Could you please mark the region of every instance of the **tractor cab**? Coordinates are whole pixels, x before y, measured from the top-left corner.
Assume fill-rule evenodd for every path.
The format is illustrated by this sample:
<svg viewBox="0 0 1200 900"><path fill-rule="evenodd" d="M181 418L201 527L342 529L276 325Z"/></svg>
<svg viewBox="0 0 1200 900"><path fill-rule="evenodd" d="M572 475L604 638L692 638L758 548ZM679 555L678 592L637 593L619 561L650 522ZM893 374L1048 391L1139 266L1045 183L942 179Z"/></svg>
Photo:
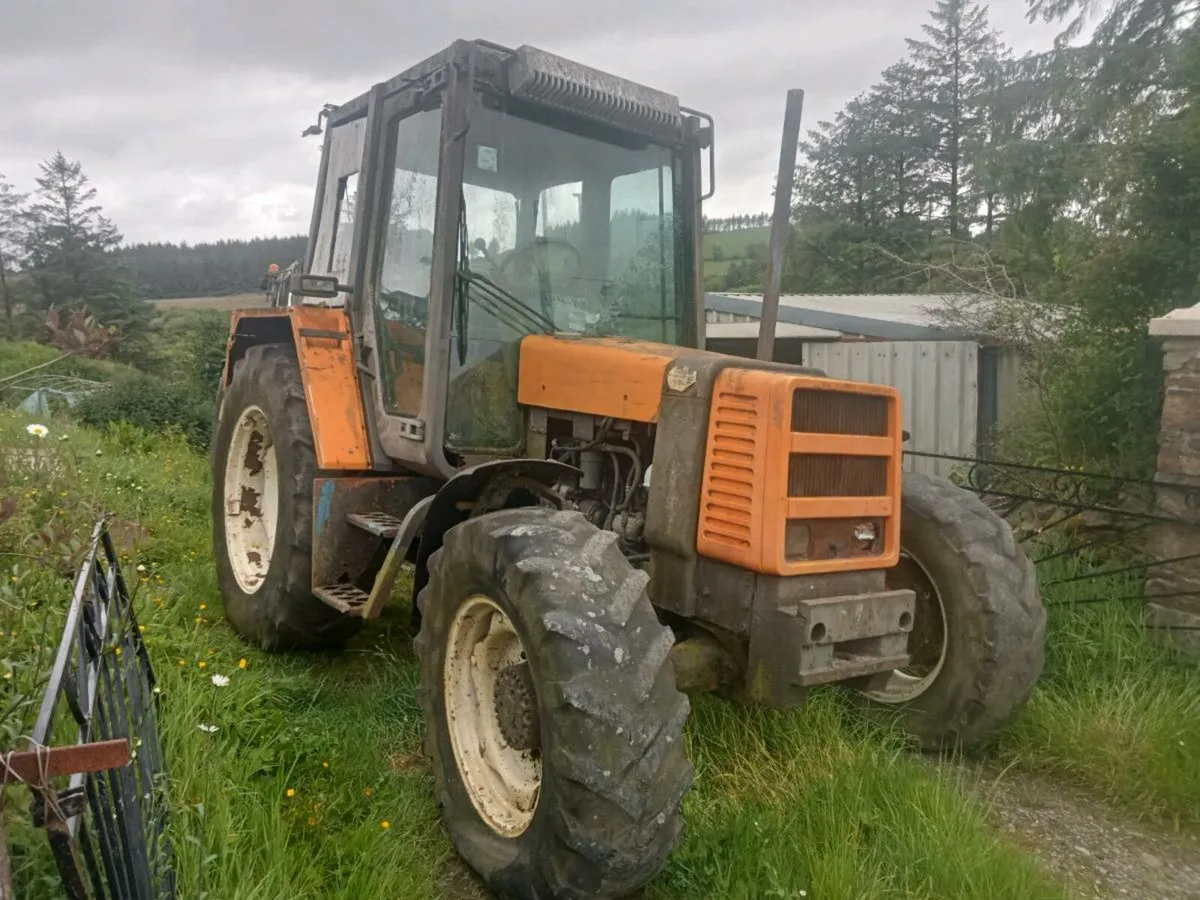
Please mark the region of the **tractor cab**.
<svg viewBox="0 0 1200 900"><path fill-rule="evenodd" d="M696 347L702 325L702 293L696 273L701 151L712 139L700 116L683 112L676 98L528 47L512 51L484 42L462 42L327 115L323 156L305 272L338 279L336 303L346 306L359 352L363 399L374 418L382 456L418 471L447 477L465 457L521 455L526 441L517 383L519 344L527 335L551 333L617 337ZM296 290L290 302L310 302Z"/></svg>

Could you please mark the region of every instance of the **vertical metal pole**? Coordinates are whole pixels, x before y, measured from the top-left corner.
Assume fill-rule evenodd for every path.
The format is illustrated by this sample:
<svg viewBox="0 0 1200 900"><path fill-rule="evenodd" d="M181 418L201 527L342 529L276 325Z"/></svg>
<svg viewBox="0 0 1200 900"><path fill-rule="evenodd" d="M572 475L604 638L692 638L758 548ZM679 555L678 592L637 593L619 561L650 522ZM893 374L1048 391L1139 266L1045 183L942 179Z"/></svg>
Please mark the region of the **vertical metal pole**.
<svg viewBox="0 0 1200 900"><path fill-rule="evenodd" d="M786 255L791 215L791 204L804 96L804 90L790 89L787 95L783 134L775 192L775 201L771 228L770 247L757 348L757 358L761 360L773 360L774 341L777 322L782 272Z"/></svg>

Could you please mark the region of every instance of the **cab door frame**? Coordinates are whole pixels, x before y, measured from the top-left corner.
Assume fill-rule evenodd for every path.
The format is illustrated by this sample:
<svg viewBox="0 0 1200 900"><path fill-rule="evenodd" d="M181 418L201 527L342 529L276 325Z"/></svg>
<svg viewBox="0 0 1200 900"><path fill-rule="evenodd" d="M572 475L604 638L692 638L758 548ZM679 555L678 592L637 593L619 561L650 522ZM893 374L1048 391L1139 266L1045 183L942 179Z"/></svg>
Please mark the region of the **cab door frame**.
<svg viewBox="0 0 1200 900"><path fill-rule="evenodd" d="M351 298L348 306L363 388L363 398L373 445L379 448L378 457L415 472L446 479L458 472L444 452L444 429L454 281L457 264L457 235L467 119L473 88L472 45L460 41L450 49L442 67L428 76L434 87L419 82L387 96L385 85L377 85L368 99L366 134L358 195L364 202L355 224ZM420 411L418 417L389 414L385 405L376 310L391 196L395 126L398 121L428 106L428 96L436 90L442 111L436 201Z"/></svg>

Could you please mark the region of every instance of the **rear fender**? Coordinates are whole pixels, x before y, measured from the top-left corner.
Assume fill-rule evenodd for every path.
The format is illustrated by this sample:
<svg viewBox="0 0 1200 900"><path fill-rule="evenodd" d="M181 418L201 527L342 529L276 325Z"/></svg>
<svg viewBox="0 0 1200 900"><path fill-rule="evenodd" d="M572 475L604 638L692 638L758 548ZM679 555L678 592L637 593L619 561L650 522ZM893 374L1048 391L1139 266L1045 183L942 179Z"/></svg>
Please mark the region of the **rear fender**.
<svg viewBox="0 0 1200 900"><path fill-rule="evenodd" d="M355 472L373 469L369 438L347 316L344 309L307 306L238 310L233 313L221 385L222 391L232 377L234 367L252 346L269 343L287 343L295 348L300 367L312 430L318 466L325 471Z"/></svg>

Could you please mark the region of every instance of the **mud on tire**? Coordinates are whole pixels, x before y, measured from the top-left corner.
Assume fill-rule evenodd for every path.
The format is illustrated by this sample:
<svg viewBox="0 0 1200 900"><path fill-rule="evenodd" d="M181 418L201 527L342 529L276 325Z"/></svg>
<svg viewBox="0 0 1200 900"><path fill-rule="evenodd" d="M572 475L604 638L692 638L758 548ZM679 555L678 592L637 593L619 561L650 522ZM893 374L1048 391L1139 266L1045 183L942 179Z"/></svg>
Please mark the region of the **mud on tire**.
<svg viewBox="0 0 1200 900"><path fill-rule="evenodd" d="M443 546L431 558L431 581L418 598L423 622L415 644L421 671L420 698L426 722L426 751L431 760L446 826L463 859L501 896L527 898L605 898L626 896L655 876L682 833L681 803L694 774L685 754L682 731L689 711L688 699L676 689L668 655L675 638L658 620L645 592L648 576L632 567L615 546L615 535L595 528L578 513L526 508L502 511L470 519L447 532ZM533 816L522 833L505 838L481 816L460 772L450 737L443 670L456 611L479 594L491 599L509 619L526 651L540 727L541 785Z"/></svg>
<svg viewBox="0 0 1200 900"><path fill-rule="evenodd" d="M941 657L940 669L933 670L923 691L909 685L910 699L904 700L906 690L878 686L856 695L870 714L889 720L898 715L902 726L927 750L965 748L980 743L1009 721L1028 699L1044 665L1045 616L1032 563L1016 542L1010 526L976 496L941 478L904 473L901 524L901 565L890 573L888 588L913 587L918 592L917 613L911 645L916 656L929 637L930 621L921 619L942 610L945 628L935 634ZM931 586L935 594L922 600Z"/></svg>
<svg viewBox="0 0 1200 900"><path fill-rule="evenodd" d="M311 592L311 561L313 481L318 472L309 417L298 363L291 345L271 344L250 347L236 366L229 384L221 394L211 456L213 492L212 497L213 548L226 617L240 635L268 650L330 647L340 644L361 627L361 621L341 614L316 598ZM235 433L246 409L260 409L267 433L260 439L275 446L275 525L269 561L258 585L247 591L236 577L225 528L242 522L242 517L227 514L244 506L240 497L227 496L232 489L224 482ZM261 505L268 501L264 496L252 502Z"/></svg>

